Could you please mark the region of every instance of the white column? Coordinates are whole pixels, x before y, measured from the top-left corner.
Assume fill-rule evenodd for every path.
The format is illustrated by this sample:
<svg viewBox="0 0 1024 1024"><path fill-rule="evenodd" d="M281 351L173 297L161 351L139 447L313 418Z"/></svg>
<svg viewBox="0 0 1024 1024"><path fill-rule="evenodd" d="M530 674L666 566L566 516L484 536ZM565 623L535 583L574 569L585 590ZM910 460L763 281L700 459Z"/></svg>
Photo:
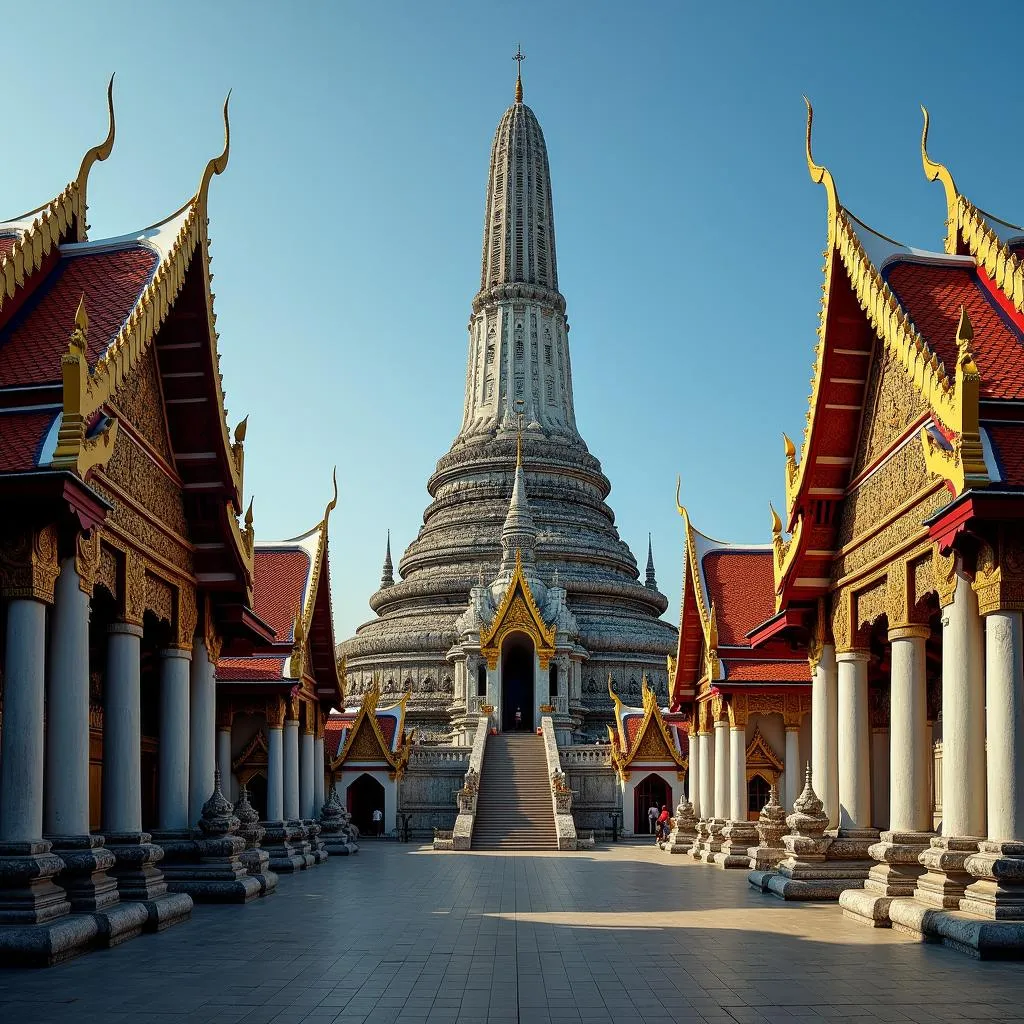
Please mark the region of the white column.
<svg viewBox="0 0 1024 1024"><path fill-rule="evenodd" d="M299 765L299 775L300 791L299 795L300 817L304 819L310 819L315 817L316 813L313 807L314 795L313 762L313 736L311 732L304 730L300 734Z"/></svg>
<svg viewBox="0 0 1024 1024"><path fill-rule="evenodd" d="M714 817L718 819L727 819L730 809L729 772L729 737L728 722L724 720L714 722Z"/></svg>
<svg viewBox="0 0 1024 1024"><path fill-rule="evenodd" d="M870 748L867 666L869 656L867 651L853 650L835 654L838 665L838 775L839 827L846 829L869 828L871 823L870 780L869 766Z"/></svg>
<svg viewBox="0 0 1024 1024"><path fill-rule="evenodd" d="M267 798L267 821L280 821L284 819L283 776L283 740L281 727L268 727L268 775Z"/></svg>
<svg viewBox="0 0 1024 1024"><path fill-rule="evenodd" d="M930 802L928 729L927 721L925 656L926 637L930 632L927 626L906 626L888 631L891 644L890 705L890 813L889 830L896 832L929 832L932 827Z"/></svg>
<svg viewBox="0 0 1024 1024"><path fill-rule="evenodd" d="M799 743L799 726L787 725L785 729L785 791L782 797L787 814L791 812L794 804L801 791L801 779Z"/></svg>
<svg viewBox="0 0 1024 1024"><path fill-rule="evenodd" d="M689 736L688 759L688 798L693 808L695 816L699 818L701 814L700 807L700 775L701 771L699 734L693 733Z"/></svg>
<svg viewBox="0 0 1024 1024"><path fill-rule="evenodd" d="M283 787L284 815L285 820L294 820L300 818L299 762L298 720L286 718L284 726Z"/></svg>
<svg viewBox="0 0 1024 1024"><path fill-rule="evenodd" d="M231 749L231 727L218 726L216 737L216 760L221 776L221 791L229 801L234 801Z"/></svg>
<svg viewBox="0 0 1024 1024"><path fill-rule="evenodd" d="M314 739L313 761L314 811L313 817L318 817L326 801L325 759L324 754L324 737L320 735Z"/></svg>
<svg viewBox="0 0 1024 1024"><path fill-rule="evenodd" d="M730 812L729 816L732 821L747 821L746 768L746 740L744 727L732 727L730 731Z"/></svg>
<svg viewBox="0 0 1024 1024"><path fill-rule="evenodd" d="M985 702L984 629L978 610L977 598L969 582L959 577L952 604L945 608L942 620L942 834L948 837L984 837L986 833Z"/></svg>
<svg viewBox="0 0 1024 1024"><path fill-rule="evenodd" d="M141 626L116 621L108 627L107 661L105 683L102 791L102 827L106 834L137 834L142 831L141 810L141 765L140 650L143 631Z"/></svg>
<svg viewBox="0 0 1024 1024"><path fill-rule="evenodd" d="M714 815L713 786L714 777L713 750L711 734L707 732L700 732L698 736L700 771L700 810L702 819L711 819Z"/></svg>
<svg viewBox="0 0 1024 1024"><path fill-rule="evenodd" d="M0 746L0 842L39 842L43 827L45 630L46 608L44 603L31 599L12 599L7 602L2 739Z"/></svg>
<svg viewBox="0 0 1024 1024"><path fill-rule="evenodd" d="M838 670L835 650L833 644L824 644L812 680L812 784L828 815L830 827L835 827L839 820L838 745ZM793 782L798 794L802 785L803 772L799 769ZM789 773L787 760L787 792L789 789ZM793 806L787 802L787 811Z"/></svg>
<svg viewBox="0 0 1024 1024"><path fill-rule="evenodd" d="M44 832L50 836L83 836L89 834L89 628L90 598L81 588L74 557L63 560L55 587L53 608L51 613L46 713L46 740L44 812Z"/></svg>
<svg viewBox="0 0 1024 1024"><path fill-rule="evenodd" d="M193 825L200 819L203 806L213 793L215 760L215 667L200 636L194 642L190 678L190 729L189 820Z"/></svg>
<svg viewBox="0 0 1024 1024"><path fill-rule="evenodd" d="M1024 787L1021 776L1021 765L1024 760L1024 673L1022 669L1022 613L1018 611L996 611L985 616L986 650L987 788L988 798L987 838L995 842L1024 841Z"/></svg>
<svg viewBox="0 0 1024 1024"><path fill-rule="evenodd" d="M159 793L159 827L161 831L179 831L188 829L190 823L188 801L189 777L189 737L190 733L189 712L191 651L170 647L160 652Z"/></svg>

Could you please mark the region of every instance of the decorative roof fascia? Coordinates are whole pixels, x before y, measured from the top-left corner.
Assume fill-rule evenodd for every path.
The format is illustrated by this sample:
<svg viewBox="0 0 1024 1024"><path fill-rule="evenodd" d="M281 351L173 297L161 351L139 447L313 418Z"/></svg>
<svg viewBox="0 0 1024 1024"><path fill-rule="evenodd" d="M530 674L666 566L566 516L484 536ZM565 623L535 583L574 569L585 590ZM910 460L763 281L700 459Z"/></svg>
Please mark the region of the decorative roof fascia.
<svg viewBox="0 0 1024 1024"><path fill-rule="evenodd" d="M785 768L784 764L764 738L758 726L746 748L745 757L747 769L762 767L769 767L777 773L782 773Z"/></svg>
<svg viewBox="0 0 1024 1024"><path fill-rule="evenodd" d="M511 580L490 625L480 631L480 653L486 657L492 669L496 667L502 643L509 632L524 631L530 635L536 646L541 668L545 668L549 659L554 655L557 628L546 624L533 596L523 571L521 552L517 549L515 566ZM518 599L527 609L527 622L520 619L510 622L510 614Z"/></svg>
<svg viewBox="0 0 1024 1024"><path fill-rule="evenodd" d="M268 756L268 745L264 729L259 729L238 756L232 762L232 770L236 771L243 766L255 755L262 753L264 763Z"/></svg>

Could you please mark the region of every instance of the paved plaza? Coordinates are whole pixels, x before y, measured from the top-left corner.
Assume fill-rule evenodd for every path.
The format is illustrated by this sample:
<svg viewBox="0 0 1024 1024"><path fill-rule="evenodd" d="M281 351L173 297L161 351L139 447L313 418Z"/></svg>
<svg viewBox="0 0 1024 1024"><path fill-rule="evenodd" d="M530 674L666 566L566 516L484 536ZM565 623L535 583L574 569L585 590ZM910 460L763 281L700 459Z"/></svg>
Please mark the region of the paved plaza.
<svg viewBox="0 0 1024 1024"><path fill-rule="evenodd" d="M944 1021L1024 1021L1024 965L980 963L940 947L923 946L893 932L872 930L844 919L835 906L786 904L748 889L743 871L728 873L664 854L647 845L621 844L577 854L456 854L391 843L366 843L361 853L282 880L277 894L245 907L197 906L190 923L49 970L0 972L0 1021L150 1024L229 1022L296 1024L415 1022L691 1022Z"/></svg>

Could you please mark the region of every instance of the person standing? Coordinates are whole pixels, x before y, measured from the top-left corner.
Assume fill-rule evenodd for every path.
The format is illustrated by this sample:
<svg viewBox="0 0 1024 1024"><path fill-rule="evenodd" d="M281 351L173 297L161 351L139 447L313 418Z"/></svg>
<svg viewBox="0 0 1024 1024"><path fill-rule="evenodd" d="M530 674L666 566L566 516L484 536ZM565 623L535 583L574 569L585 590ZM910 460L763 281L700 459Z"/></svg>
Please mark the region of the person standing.
<svg viewBox="0 0 1024 1024"><path fill-rule="evenodd" d="M657 829L656 844L668 839L670 816L666 805L662 805L660 813L657 820Z"/></svg>
<svg viewBox="0 0 1024 1024"><path fill-rule="evenodd" d="M658 806L653 801L648 810L649 834L654 834L657 820L659 813Z"/></svg>
<svg viewBox="0 0 1024 1024"><path fill-rule="evenodd" d="M522 716L521 709L517 706L515 710L514 716L515 730L518 731L521 729L522 723Z"/></svg>
<svg viewBox="0 0 1024 1024"><path fill-rule="evenodd" d="M373 810L372 818L374 826L374 832L378 837L383 835L383 812L378 808Z"/></svg>

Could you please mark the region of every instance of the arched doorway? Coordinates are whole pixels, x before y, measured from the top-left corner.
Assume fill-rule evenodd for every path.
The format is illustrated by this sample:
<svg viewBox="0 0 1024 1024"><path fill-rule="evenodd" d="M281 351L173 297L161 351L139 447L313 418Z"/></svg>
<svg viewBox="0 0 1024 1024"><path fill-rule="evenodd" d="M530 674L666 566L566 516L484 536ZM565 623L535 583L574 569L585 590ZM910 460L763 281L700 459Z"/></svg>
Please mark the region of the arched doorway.
<svg viewBox="0 0 1024 1024"><path fill-rule="evenodd" d="M266 775L261 771L250 777L246 785L248 791L250 804L258 813L261 821L266 820L267 802L267 791L268 787Z"/></svg>
<svg viewBox="0 0 1024 1024"><path fill-rule="evenodd" d="M652 831L649 821L648 812L652 805L657 807L659 811L663 805L672 813L671 801L672 797L670 785L658 775L652 773L639 782L634 791L634 833L638 835L645 835Z"/></svg>
<svg viewBox="0 0 1024 1024"><path fill-rule="evenodd" d="M385 813L385 787L371 775L363 773L347 789L347 806L352 815L352 820L363 836L377 835L381 828L373 823L373 813L375 809Z"/></svg>
<svg viewBox="0 0 1024 1024"><path fill-rule="evenodd" d="M525 731L533 731L535 706L534 691L534 674L535 652L533 641L523 633L516 632L509 635L502 646L502 672L501 676L502 698L502 727L505 732L516 729L516 710L520 712L520 728Z"/></svg>
<svg viewBox="0 0 1024 1024"><path fill-rule="evenodd" d="M761 810L767 803L770 797L771 787L767 779L761 773L755 773L747 781L748 807L748 820L759 820Z"/></svg>

